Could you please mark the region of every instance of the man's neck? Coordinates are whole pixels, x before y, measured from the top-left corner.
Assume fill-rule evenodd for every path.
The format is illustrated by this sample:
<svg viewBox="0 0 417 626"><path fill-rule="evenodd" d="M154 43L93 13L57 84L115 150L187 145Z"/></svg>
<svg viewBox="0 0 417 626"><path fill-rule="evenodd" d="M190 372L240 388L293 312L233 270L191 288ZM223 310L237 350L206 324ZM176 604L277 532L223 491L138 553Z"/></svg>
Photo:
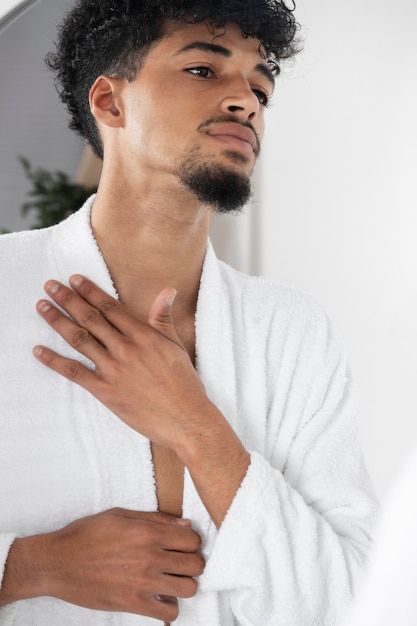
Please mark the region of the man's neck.
<svg viewBox="0 0 417 626"><path fill-rule="evenodd" d="M176 287L177 295L173 308L174 318L181 324L194 317L203 261L208 238L209 216L208 210L186 202L184 196L165 198L156 196L152 199L137 196L133 199L126 196L117 198L99 190L92 211L92 226L95 237L108 267L121 301L137 316L145 321L151 303L163 287Z"/></svg>

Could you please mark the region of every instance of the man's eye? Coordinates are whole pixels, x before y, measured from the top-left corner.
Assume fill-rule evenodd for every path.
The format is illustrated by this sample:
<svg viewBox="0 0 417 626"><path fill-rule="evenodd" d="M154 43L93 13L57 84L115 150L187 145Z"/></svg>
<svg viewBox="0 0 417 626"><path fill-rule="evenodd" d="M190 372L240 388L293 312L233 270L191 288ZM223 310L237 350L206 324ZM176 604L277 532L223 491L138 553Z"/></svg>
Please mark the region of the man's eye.
<svg viewBox="0 0 417 626"><path fill-rule="evenodd" d="M268 106L269 101L269 97L264 91L256 89L253 89L253 93L255 94L259 101L263 106Z"/></svg>
<svg viewBox="0 0 417 626"><path fill-rule="evenodd" d="M206 78L210 77L214 74L213 73L211 69L205 66L196 66L198 67L189 68L185 71L187 71L192 74L199 77Z"/></svg>

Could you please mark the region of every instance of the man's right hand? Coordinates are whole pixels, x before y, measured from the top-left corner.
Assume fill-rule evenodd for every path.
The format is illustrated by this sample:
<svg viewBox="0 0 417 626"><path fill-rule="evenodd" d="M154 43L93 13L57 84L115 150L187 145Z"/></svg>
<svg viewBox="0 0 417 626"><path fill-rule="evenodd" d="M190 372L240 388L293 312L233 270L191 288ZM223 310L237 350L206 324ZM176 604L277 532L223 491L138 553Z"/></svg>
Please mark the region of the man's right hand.
<svg viewBox="0 0 417 626"><path fill-rule="evenodd" d="M127 612L148 616L168 622L174 621L178 616L178 598L188 598L194 596L197 590L197 582L193 579L203 573L205 562L199 551L201 541L199 535L192 529L189 521L158 513L139 512L122 509L114 509L78 520L59 530L51 533L16 539L10 550L0 595L0 606L18 600L42 596L50 596L91 609Z"/></svg>

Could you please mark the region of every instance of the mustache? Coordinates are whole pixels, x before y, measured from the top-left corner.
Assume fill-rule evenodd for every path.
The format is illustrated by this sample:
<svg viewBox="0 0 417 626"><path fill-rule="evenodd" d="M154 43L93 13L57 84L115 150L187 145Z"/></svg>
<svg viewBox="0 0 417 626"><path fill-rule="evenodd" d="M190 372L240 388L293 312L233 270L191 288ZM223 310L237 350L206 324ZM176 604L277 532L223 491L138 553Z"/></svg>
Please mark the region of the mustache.
<svg viewBox="0 0 417 626"><path fill-rule="evenodd" d="M248 121L244 122L237 117L232 114L225 114L217 117L210 118L201 123L198 128L198 131L204 131L212 125L219 123L226 123L230 122L239 124L248 128L254 133L256 141L256 154L259 155L261 147L259 138L252 124Z"/></svg>

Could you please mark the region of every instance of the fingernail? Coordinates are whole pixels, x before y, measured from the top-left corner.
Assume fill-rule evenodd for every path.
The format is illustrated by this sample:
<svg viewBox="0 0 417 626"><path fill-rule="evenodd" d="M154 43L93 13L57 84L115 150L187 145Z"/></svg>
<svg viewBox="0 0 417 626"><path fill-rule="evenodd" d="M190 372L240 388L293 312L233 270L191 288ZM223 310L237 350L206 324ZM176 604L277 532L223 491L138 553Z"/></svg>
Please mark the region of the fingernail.
<svg viewBox="0 0 417 626"><path fill-rule="evenodd" d="M82 284L83 280L83 277L79 275L74 275L70 277L70 284L73 286L78 287Z"/></svg>
<svg viewBox="0 0 417 626"><path fill-rule="evenodd" d="M177 293L175 289L172 294L166 298L166 303L168 306L172 306L173 303Z"/></svg>
<svg viewBox="0 0 417 626"><path fill-rule="evenodd" d="M177 524L185 526L191 526L191 520L184 518L176 518L175 521Z"/></svg>
<svg viewBox="0 0 417 626"><path fill-rule="evenodd" d="M44 313L51 309L51 305L48 301L44 300L37 302L37 310L40 312Z"/></svg>
<svg viewBox="0 0 417 626"><path fill-rule="evenodd" d="M159 594L155 594L154 597L157 600L164 603L172 604L176 604L178 599L172 596L163 595ZM166 621L165 623L164 621L164 626L167 625Z"/></svg>
<svg viewBox="0 0 417 626"><path fill-rule="evenodd" d="M59 289L59 284L56 282L50 282L46 284L45 288L48 293L55 294Z"/></svg>
<svg viewBox="0 0 417 626"><path fill-rule="evenodd" d="M40 346L35 346L32 351L35 357L40 357L42 353L42 347Z"/></svg>

